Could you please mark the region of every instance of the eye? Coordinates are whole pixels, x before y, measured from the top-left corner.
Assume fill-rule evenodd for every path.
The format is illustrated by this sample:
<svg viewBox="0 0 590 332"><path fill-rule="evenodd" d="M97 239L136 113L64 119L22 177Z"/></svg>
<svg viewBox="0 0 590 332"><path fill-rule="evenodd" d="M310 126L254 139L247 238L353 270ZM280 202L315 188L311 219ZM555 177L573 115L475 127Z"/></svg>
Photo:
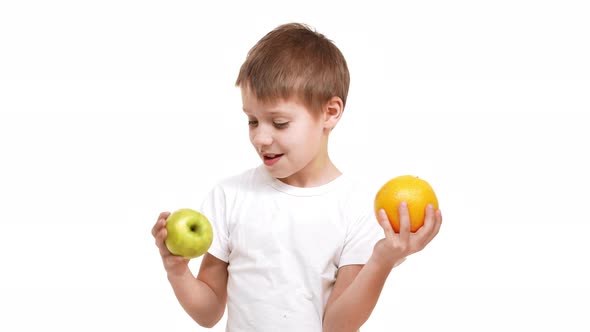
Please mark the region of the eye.
<svg viewBox="0 0 590 332"><path fill-rule="evenodd" d="M248 120L248 126L252 127L256 127L258 125L258 121L254 120Z"/></svg>
<svg viewBox="0 0 590 332"><path fill-rule="evenodd" d="M276 127L275 128L279 129L283 129L288 127L289 123L289 122L276 123L276 122L272 124Z"/></svg>

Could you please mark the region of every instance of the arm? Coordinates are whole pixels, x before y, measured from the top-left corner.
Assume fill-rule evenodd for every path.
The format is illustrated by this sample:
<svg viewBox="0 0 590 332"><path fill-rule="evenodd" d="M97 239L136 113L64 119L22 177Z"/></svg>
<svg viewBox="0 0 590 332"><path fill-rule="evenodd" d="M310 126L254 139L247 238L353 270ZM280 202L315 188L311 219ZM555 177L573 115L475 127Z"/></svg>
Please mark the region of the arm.
<svg viewBox="0 0 590 332"><path fill-rule="evenodd" d="M375 306L388 276L394 266L402 261L405 257L421 250L435 237L440 228L442 217L440 211L434 212L431 206L427 208L424 225L415 233L410 233L409 213L405 204L400 204L399 208L401 229L399 234L394 232L384 211L380 211L379 220L385 234L385 238L381 240L375 245L372 255L365 266L357 265L345 266L339 269L334 288L327 303L324 316L323 327L323 332L339 331L356 331L366 322Z"/></svg>
<svg viewBox="0 0 590 332"><path fill-rule="evenodd" d="M180 304L190 317L203 327L211 328L221 319L224 313L227 299L227 268L228 264L207 253L203 258L197 278L187 269L182 275L174 275L168 274L168 279Z"/></svg>
<svg viewBox="0 0 590 332"><path fill-rule="evenodd" d="M167 234L165 226L169 213L165 212L161 214L152 231L164 265L170 283L179 302L185 311L200 325L204 327L212 327L220 320L224 313L227 297L227 283L228 275L227 268L228 264L208 254L203 256L198 277L194 277L188 266L189 259L171 254L164 243Z"/></svg>
<svg viewBox="0 0 590 332"><path fill-rule="evenodd" d="M323 328L324 332L331 331L356 331L366 322L375 306L382 290L386 279L390 271L386 268L381 267L370 261L365 265L351 265L342 267L338 270L338 274L334 288L327 303L324 318Z"/></svg>

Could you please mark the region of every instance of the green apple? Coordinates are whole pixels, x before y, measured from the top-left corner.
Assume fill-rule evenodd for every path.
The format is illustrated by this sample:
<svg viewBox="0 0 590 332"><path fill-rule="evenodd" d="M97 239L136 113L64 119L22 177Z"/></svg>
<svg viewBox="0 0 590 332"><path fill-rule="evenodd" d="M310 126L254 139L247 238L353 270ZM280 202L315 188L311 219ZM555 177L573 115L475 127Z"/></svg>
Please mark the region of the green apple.
<svg viewBox="0 0 590 332"><path fill-rule="evenodd" d="M167 234L165 241L166 246L171 253L175 255L182 256L186 258L195 258L201 256L208 250L211 245L213 237L213 233L211 225L208 219L201 213L192 209L184 208L174 212L168 217L166 226Z"/></svg>

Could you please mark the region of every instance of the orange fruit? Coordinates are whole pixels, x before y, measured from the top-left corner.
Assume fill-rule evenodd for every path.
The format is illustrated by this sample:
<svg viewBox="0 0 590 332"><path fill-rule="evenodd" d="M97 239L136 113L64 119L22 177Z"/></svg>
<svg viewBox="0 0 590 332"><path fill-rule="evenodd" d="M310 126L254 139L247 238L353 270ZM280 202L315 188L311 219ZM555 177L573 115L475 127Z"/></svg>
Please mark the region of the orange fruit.
<svg viewBox="0 0 590 332"><path fill-rule="evenodd" d="M406 201L410 217L411 232L415 232L424 224L425 211L427 204L432 204L435 211L438 209L438 201L434 191L428 182L412 175L402 175L394 178L385 183L376 194L374 205L376 215L378 215L379 210L384 209L395 232L399 233L400 229L400 223L398 209L399 203Z"/></svg>

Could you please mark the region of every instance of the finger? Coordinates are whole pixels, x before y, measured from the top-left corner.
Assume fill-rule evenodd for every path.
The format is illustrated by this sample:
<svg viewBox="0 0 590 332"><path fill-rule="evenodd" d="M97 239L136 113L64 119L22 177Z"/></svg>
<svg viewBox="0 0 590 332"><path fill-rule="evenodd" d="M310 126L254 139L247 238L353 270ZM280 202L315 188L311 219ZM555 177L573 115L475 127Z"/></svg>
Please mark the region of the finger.
<svg viewBox="0 0 590 332"><path fill-rule="evenodd" d="M166 234L167 230L165 228L161 228L156 234L155 238L155 242L158 247L163 243L166 236Z"/></svg>
<svg viewBox="0 0 590 332"><path fill-rule="evenodd" d="M156 237L156 235L159 231L160 229L164 227L164 221L163 219L159 219L154 225L151 232L154 237Z"/></svg>
<svg viewBox="0 0 590 332"><path fill-rule="evenodd" d="M161 212L157 220L152 229L152 234L155 238L157 231L158 233L159 228L163 227L163 224L164 226L166 220L170 214L170 212Z"/></svg>
<svg viewBox="0 0 590 332"><path fill-rule="evenodd" d="M398 207L398 210L400 222L400 240L405 243L408 243L410 235L410 218L408 209L407 204L406 202L401 202Z"/></svg>
<svg viewBox="0 0 590 332"><path fill-rule="evenodd" d="M171 254L167 247L165 243L165 241L167 234L167 230L164 228L157 233L156 240L156 244L159 249L160 253L162 256L166 256Z"/></svg>
<svg viewBox="0 0 590 332"><path fill-rule="evenodd" d="M440 229L442 222L442 213L439 208L439 210L436 211L434 215L435 215L434 219L435 219L433 230L431 233L431 238L430 236L429 242L437 235Z"/></svg>
<svg viewBox="0 0 590 332"><path fill-rule="evenodd" d="M436 210L438 211L432 213L432 227L428 230L429 231L424 233L425 236L424 241L424 246L430 242L431 242L434 237L438 234L442 221L442 215L440 210Z"/></svg>
<svg viewBox="0 0 590 332"><path fill-rule="evenodd" d="M421 240L425 240L429 238L434 228L435 224L434 208L433 208L432 204L428 204L425 208L425 213L424 222L423 226L419 228L417 232L414 234Z"/></svg>
<svg viewBox="0 0 590 332"><path fill-rule="evenodd" d="M388 217L384 209L380 209L378 213L378 216L379 222L384 231L385 237L388 239L392 239L394 235L394 231L392 227Z"/></svg>

